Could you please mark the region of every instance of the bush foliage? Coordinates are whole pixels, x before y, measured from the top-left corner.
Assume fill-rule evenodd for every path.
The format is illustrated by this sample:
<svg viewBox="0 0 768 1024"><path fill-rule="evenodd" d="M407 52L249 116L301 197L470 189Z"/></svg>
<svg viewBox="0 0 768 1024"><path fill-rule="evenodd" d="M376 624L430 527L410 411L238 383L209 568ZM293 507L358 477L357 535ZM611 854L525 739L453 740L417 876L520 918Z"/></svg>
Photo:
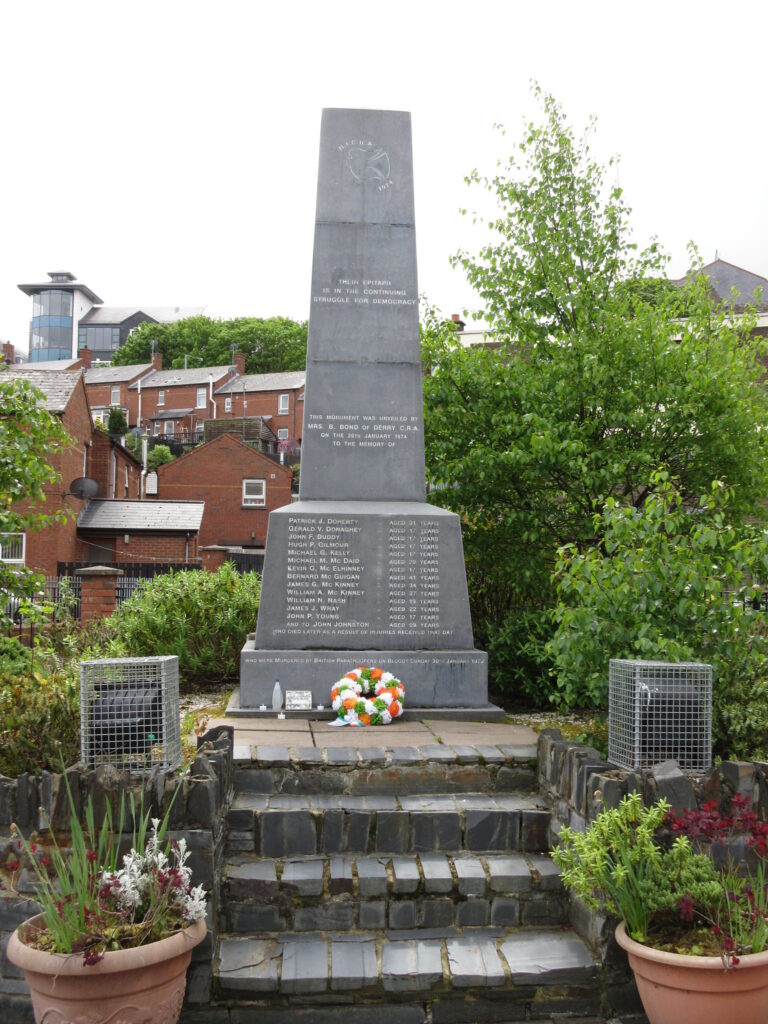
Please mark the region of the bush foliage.
<svg viewBox="0 0 768 1024"><path fill-rule="evenodd" d="M68 765L80 760L79 686L67 673L57 672L46 674L36 672L20 674L4 671L0 676L0 774L14 777L24 772L60 771L62 762Z"/></svg>
<svg viewBox="0 0 768 1024"><path fill-rule="evenodd" d="M155 577L121 606L109 621L113 649L119 648L129 656L178 655L180 677L185 685L237 678L239 669L239 656L247 633L255 628L260 592L260 576L254 572L240 575L232 563L225 563L217 572L183 571Z"/></svg>

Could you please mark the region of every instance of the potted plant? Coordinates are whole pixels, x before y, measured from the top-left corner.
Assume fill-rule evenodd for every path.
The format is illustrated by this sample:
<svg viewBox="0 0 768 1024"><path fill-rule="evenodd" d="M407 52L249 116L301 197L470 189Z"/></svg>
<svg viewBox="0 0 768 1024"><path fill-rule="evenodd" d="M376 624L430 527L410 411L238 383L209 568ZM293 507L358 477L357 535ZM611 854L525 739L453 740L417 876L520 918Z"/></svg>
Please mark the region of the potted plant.
<svg viewBox="0 0 768 1024"><path fill-rule="evenodd" d="M121 408L117 407L111 407L109 413L107 425L107 430L109 434L113 439L121 442L128 431L128 425L124 414Z"/></svg>
<svg viewBox="0 0 768 1024"><path fill-rule="evenodd" d="M768 1018L768 888L762 862L753 875L743 875L730 863L719 871L710 857L698 850L680 826L675 839L666 842L663 827L675 824L664 800L646 809L638 793L623 799L618 808L602 812L582 834L563 828L553 859L562 870L563 884L592 908L608 911L621 919L616 929L616 940L627 953L650 1024L732 1024L763 1024Z"/></svg>
<svg viewBox="0 0 768 1024"><path fill-rule="evenodd" d="M125 803L121 802L119 828L114 832L109 806L100 829L95 828L93 808L89 800L84 829L73 810L71 817L71 847L61 848L52 831L46 842L28 843L12 826L12 859L6 858L5 871L31 870L41 913L21 925L12 935L7 948L8 958L25 972L37 1024L76 1021L123 1021L127 1024L175 1024L181 1010L192 949L206 937L206 897L201 887L192 888L185 840L175 843L165 840L168 813L162 823L130 805L134 824L132 849L122 859L119 854Z"/></svg>

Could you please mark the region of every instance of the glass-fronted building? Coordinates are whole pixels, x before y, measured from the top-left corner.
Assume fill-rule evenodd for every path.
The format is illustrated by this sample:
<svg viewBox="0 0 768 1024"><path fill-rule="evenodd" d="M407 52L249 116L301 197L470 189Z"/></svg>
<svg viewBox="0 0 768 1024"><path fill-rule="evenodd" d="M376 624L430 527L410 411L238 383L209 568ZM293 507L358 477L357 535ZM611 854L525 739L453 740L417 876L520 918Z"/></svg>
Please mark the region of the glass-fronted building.
<svg viewBox="0 0 768 1024"><path fill-rule="evenodd" d="M49 282L19 285L20 289L33 298L33 314L30 322L29 343L29 362L40 362L72 358L76 358L78 347L78 322L95 305L101 304L102 300L88 287L78 282L73 274L63 271L48 273Z"/></svg>

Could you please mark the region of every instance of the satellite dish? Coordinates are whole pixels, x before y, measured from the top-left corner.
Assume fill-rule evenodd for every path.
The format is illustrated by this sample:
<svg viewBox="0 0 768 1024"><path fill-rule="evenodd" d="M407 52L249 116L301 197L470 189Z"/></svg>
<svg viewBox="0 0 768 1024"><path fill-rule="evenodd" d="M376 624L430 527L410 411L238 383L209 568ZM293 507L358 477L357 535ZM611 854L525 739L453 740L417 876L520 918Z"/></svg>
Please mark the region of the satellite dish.
<svg viewBox="0 0 768 1024"><path fill-rule="evenodd" d="M86 499L95 497L99 489L99 485L95 480L85 477L80 477L73 480L70 485L70 494L81 499Z"/></svg>

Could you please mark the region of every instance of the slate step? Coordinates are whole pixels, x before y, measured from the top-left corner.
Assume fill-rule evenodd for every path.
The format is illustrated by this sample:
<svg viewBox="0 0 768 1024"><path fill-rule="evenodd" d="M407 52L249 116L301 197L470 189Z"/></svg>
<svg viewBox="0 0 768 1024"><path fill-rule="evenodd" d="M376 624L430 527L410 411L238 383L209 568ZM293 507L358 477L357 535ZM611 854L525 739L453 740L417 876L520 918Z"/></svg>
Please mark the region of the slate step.
<svg viewBox="0 0 768 1024"><path fill-rule="evenodd" d="M228 834L227 853L247 852L274 858L340 853L402 853L439 851L504 852L545 852L549 850L551 813L532 797L511 793L480 793L352 796L348 795L302 795L237 793L227 813Z"/></svg>
<svg viewBox="0 0 768 1024"><path fill-rule="evenodd" d="M382 746L359 749L354 747L320 748L236 744L234 752L234 787L236 792L272 793L331 793L351 795L437 793L535 791L537 784L536 747L523 745L460 745L434 744L421 746L386 748L386 737L382 736Z"/></svg>
<svg viewBox="0 0 768 1024"><path fill-rule="evenodd" d="M222 936L219 940L214 982L217 997L229 1001L241 998L273 1001L303 996L302 1003L314 998L325 1003L333 994L350 993L371 1003L395 998L427 998L434 1000L465 997L472 990L493 990L503 994L509 1006L509 1019L538 1018L527 1009L534 1003L553 1012L559 1000L566 1006L595 997L597 967L586 944L570 929L490 929L438 930L421 934L410 931L375 931L341 935L318 933L253 938Z"/></svg>
<svg viewBox="0 0 768 1024"><path fill-rule="evenodd" d="M389 929L480 926L559 925L568 921L568 903L557 868L546 854L485 855L425 853L418 855L340 856L280 860L235 857L225 867L222 930L231 933L368 929Z"/></svg>

